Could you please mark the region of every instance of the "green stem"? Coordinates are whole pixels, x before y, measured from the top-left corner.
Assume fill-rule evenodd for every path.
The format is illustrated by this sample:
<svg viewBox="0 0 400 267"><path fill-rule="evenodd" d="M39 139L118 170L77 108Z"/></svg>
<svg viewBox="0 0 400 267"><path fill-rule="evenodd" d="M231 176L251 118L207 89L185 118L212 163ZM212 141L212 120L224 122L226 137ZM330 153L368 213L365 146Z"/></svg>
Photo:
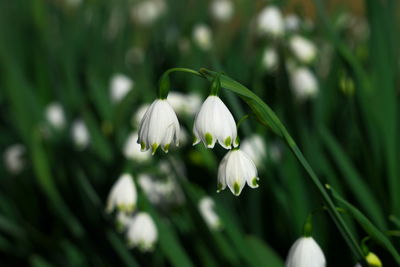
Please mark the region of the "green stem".
<svg viewBox="0 0 400 267"><path fill-rule="evenodd" d="M169 69L163 73L159 81L158 96L158 98L162 99L166 99L168 95L170 88L170 79L169 77L170 73L175 72L185 72L193 74L204 78L204 76L199 72L188 68L184 68L178 67L180 68L173 68Z"/></svg>

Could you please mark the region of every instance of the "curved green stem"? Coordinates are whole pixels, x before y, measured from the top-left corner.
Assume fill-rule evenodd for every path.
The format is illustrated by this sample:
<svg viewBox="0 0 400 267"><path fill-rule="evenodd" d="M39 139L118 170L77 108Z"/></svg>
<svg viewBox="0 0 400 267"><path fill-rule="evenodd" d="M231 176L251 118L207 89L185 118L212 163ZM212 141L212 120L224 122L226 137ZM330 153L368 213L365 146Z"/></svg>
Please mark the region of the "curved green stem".
<svg viewBox="0 0 400 267"><path fill-rule="evenodd" d="M170 88L170 79L169 77L170 73L175 72L185 72L193 74L204 78L202 74L199 72L188 68L184 68L178 67L177 68L173 68L169 69L163 73L159 81L158 96L161 99L166 99L168 95Z"/></svg>
<svg viewBox="0 0 400 267"><path fill-rule="evenodd" d="M229 90L239 95L248 105L252 110L260 123L266 127L271 129L274 133L283 138L308 175L320 194L327 208L328 213L338 228L346 242L359 262L365 264L365 257L364 253L343 219L337 210L330 196L310 165L284 126L276 115L269 106L250 90L241 84L225 75L209 70L202 68L199 72L191 70L179 68L174 68L165 72L163 76L168 74L173 71L183 71L192 73L204 78L211 82L219 75L221 87Z"/></svg>

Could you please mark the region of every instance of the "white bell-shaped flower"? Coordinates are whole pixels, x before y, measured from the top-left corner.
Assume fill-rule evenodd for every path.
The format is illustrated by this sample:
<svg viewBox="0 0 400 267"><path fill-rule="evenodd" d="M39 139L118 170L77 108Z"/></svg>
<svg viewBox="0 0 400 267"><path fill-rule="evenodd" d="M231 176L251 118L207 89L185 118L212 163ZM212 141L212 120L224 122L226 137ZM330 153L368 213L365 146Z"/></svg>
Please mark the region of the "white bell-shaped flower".
<svg viewBox="0 0 400 267"><path fill-rule="evenodd" d="M8 171L12 174L16 175L22 172L26 164L25 159L26 149L24 145L20 144L16 144L9 146L4 152L3 156L4 164Z"/></svg>
<svg viewBox="0 0 400 267"><path fill-rule="evenodd" d="M233 4L231 0L213 0L211 4L210 9L212 16L217 20L223 22L227 21L232 17L234 10Z"/></svg>
<svg viewBox="0 0 400 267"><path fill-rule="evenodd" d="M242 190L246 183L252 188L256 188L259 186L258 183L259 177L258 179L257 169L255 165L249 156L244 152L239 149L233 149L226 154L220 163L218 171L218 181L217 192L224 190L228 186L231 191L234 195L239 196Z"/></svg>
<svg viewBox="0 0 400 267"><path fill-rule="evenodd" d="M137 132L133 132L133 133L129 135L124 145L123 149L123 153L126 158L135 161L142 163L147 161L151 158L151 154L150 151L141 151L141 147L140 146L137 142L138 138L138 134Z"/></svg>
<svg viewBox="0 0 400 267"><path fill-rule="evenodd" d="M134 82L128 77L122 74L115 74L112 78L110 84L110 91L111 99L113 103L117 103L121 101L129 92L133 87L134 86Z"/></svg>
<svg viewBox="0 0 400 267"><path fill-rule="evenodd" d="M54 103L49 104L46 109L46 118L49 123L54 129L59 130L63 129L64 128L66 123L65 121L65 117L63 109L60 103L56 102L52 102Z"/></svg>
<svg viewBox="0 0 400 267"><path fill-rule="evenodd" d="M232 114L219 97L211 94L204 102L201 107L195 118L193 130L195 137L193 145L197 144L201 141L209 148L213 148L217 140L220 145L227 149L231 149L232 145L237 148L238 145L236 124Z"/></svg>
<svg viewBox="0 0 400 267"><path fill-rule="evenodd" d="M290 73L290 77L291 85L295 95L299 100L303 100L314 97L317 95L319 89L318 88L318 82L313 72L309 69L305 67L299 67L295 69Z"/></svg>
<svg viewBox="0 0 400 267"><path fill-rule="evenodd" d="M120 177L111 188L107 201L106 211L109 213L113 211L116 207L119 211L128 212L133 212L135 208L137 201L137 192L136 187L134 183L133 178L130 174L124 173Z"/></svg>
<svg viewBox="0 0 400 267"><path fill-rule="evenodd" d="M153 249L158 237L157 229L153 220L150 215L144 212L138 212L133 218L130 223L128 227L127 236L128 242L130 247L137 247L143 252L154 250Z"/></svg>
<svg viewBox="0 0 400 267"><path fill-rule="evenodd" d="M150 147L152 150L152 154L154 154L159 146L167 153L171 143L174 141L178 147L179 143L180 126L176 115L173 109L169 103L166 99L156 99L150 106L143 117L139 129L139 135L138 142L141 146L141 151L147 151Z"/></svg>
<svg viewBox="0 0 400 267"><path fill-rule="evenodd" d="M301 237L294 243L290 249L289 253L286 260L285 267L326 267L326 260L323 252L319 246L316 242L312 237Z"/></svg>
<svg viewBox="0 0 400 267"><path fill-rule="evenodd" d="M214 210L215 204L212 198L207 196L202 198L199 202L198 206L200 213L202 216L208 227L212 230L217 230L221 228L221 222L219 217Z"/></svg>
<svg viewBox="0 0 400 267"><path fill-rule="evenodd" d="M308 64L312 62L316 58L317 50L315 46L312 42L305 38L299 35L295 35L290 38L289 43L290 48L295 57L301 62L305 64Z"/></svg>
<svg viewBox="0 0 400 267"><path fill-rule="evenodd" d="M79 120L74 121L72 125L72 138L74 142L76 147L81 150L85 149L88 146L90 142L90 137L89 132L85 123L82 119L77 119Z"/></svg>
<svg viewBox="0 0 400 267"><path fill-rule="evenodd" d="M277 7L273 6L268 6L263 9L259 14L257 24L258 22L258 30L260 34L264 34L268 35L272 37L279 37L283 35L284 31L284 21L281 12Z"/></svg>
<svg viewBox="0 0 400 267"><path fill-rule="evenodd" d="M247 154L252 160L255 164L258 167L262 166L263 160L266 159L267 154L266 147L265 143L263 139L260 135L253 135L249 137L248 137L241 142L241 150Z"/></svg>
<svg viewBox="0 0 400 267"><path fill-rule="evenodd" d="M131 119L131 123L132 127L136 128L140 126L141 121L146 113L147 109L148 110L150 106L150 104L145 103L147 104L142 104L133 115Z"/></svg>
<svg viewBox="0 0 400 267"><path fill-rule="evenodd" d="M212 45L212 34L211 30L207 25L203 24L196 24L193 30L193 39L195 44L201 49L205 51L207 51L211 49Z"/></svg>
<svg viewBox="0 0 400 267"><path fill-rule="evenodd" d="M273 71L277 69L279 61L277 50L271 47L269 47L265 49L262 58L262 66L268 71Z"/></svg>

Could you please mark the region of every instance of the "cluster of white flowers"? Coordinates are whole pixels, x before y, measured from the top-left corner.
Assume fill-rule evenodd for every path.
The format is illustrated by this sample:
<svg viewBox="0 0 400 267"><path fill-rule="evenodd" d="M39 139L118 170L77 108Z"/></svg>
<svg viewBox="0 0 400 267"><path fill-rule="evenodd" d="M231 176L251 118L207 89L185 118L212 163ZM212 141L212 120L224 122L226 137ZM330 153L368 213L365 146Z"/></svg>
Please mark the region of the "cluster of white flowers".
<svg viewBox="0 0 400 267"><path fill-rule="evenodd" d="M301 101L311 98L317 95L319 88L316 76L312 70L307 66L313 63L317 57L317 49L314 43L300 34L299 31L306 28L305 21L300 20L298 16L294 14L289 14L284 17L278 7L274 6L266 6L260 13L258 17L257 24L258 32L271 38L278 39L279 43L288 40L287 46L290 54L286 63L291 82L291 86L297 99ZM272 72L278 69L279 63L279 55L273 44L265 48L262 56L261 67L268 72ZM288 38L277 38L285 35Z"/></svg>
<svg viewBox="0 0 400 267"><path fill-rule="evenodd" d="M222 160L219 167L218 176L218 192L228 187L234 195L239 196L246 182L252 188L258 187L258 176L256 166L248 155L238 148L239 145L235 120L232 114L220 98L216 95L211 94L202 104L195 117L193 132L195 139L193 145L203 142L206 147L212 149L217 142L224 148L230 150ZM154 154L159 146L166 152L167 152L172 142L179 143L178 139L180 128L178 120L174 110L170 103L175 101L170 102L169 96L165 99L156 99L149 107L144 115L140 124L138 140L143 152L151 149Z"/></svg>
<svg viewBox="0 0 400 267"><path fill-rule="evenodd" d="M130 174L124 173L120 177L111 188L107 201L106 210L109 214L110 213L116 210L117 214L116 218L117 226L120 231L125 231L129 247L136 247L143 252L152 251L157 241L158 232L155 224L150 215L144 212L140 212L134 213L137 205L137 190L133 178Z"/></svg>

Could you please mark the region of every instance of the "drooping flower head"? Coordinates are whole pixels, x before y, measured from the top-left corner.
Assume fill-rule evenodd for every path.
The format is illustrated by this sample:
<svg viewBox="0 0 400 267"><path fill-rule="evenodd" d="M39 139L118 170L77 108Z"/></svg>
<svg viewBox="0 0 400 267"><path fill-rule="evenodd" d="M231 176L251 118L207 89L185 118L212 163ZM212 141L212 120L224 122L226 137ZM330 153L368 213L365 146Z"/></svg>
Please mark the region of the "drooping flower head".
<svg viewBox="0 0 400 267"><path fill-rule="evenodd" d="M112 78L110 82L110 93L111 99L113 103L117 103L121 101L129 92L133 87L134 86L134 82L128 77L122 74L115 74Z"/></svg>
<svg viewBox="0 0 400 267"><path fill-rule="evenodd" d="M201 49L205 51L207 51L211 49L212 45L212 33L210 28L205 24L196 24L193 30L193 39L195 44Z"/></svg>
<svg viewBox="0 0 400 267"><path fill-rule="evenodd" d="M195 118L193 130L195 137L194 145L195 145L202 141L206 147L213 148L217 140L222 147L230 150L232 146L236 147L238 146L237 135L237 130L235 121L230 111L218 96L214 95L210 95L204 102L201 107Z"/></svg>
<svg viewBox="0 0 400 267"><path fill-rule="evenodd" d="M290 74L290 79L291 85L295 95L299 100L303 100L314 97L317 95L319 89L318 88L318 82L313 72L309 69L305 67L296 67Z"/></svg>
<svg viewBox="0 0 400 267"><path fill-rule="evenodd" d="M299 35L295 35L290 38L289 43L290 48L295 57L302 63L307 64L311 63L315 59L317 54L317 50L314 44L309 40Z"/></svg>
<svg viewBox="0 0 400 267"><path fill-rule="evenodd" d="M301 237L294 243L290 249L285 265L285 267L326 267L326 260L323 252L319 246L316 242L312 237Z"/></svg>
<svg viewBox="0 0 400 267"><path fill-rule="evenodd" d="M281 12L277 7L273 6L268 6L263 9L260 13L258 17L258 31L262 34L268 35L275 38L278 37L282 36L284 32L284 21Z"/></svg>
<svg viewBox="0 0 400 267"><path fill-rule="evenodd" d="M128 212L132 212L135 208L137 201L137 192L136 187L133 181L133 177L129 174L122 174L112 187L109 194L107 201L106 211L109 213L113 211L116 207L119 211Z"/></svg>
<svg viewBox="0 0 400 267"><path fill-rule="evenodd" d="M129 246L133 247L137 247L143 252L151 251L153 249L158 237L157 229L150 215L144 212L139 212L132 218L128 227L127 236Z"/></svg>
<svg viewBox="0 0 400 267"><path fill-rule="evenodd" d="M144 115L140 124L138 142L141 146L141 151L146 151L151 148L152 150L152 154L154 154L159 146L166 152L168 152L171 143L174 141L177 146L179 145L179 138L180 126L176 115L173 109L169 103L166 99L156 99L150 106Z"/></svg>
<svg viewBox="0 0 400 267"><path fill-rule="evenodd" d="M218 171L218 188L217 192L224 190L228 186L231 191L234 195L239 196L242 190L246 183L252 188L256 188L259 186L257 181L259 180L256 166L250 158L246 153L239 149L233 149L226 154L220 163Z"/></svg>

